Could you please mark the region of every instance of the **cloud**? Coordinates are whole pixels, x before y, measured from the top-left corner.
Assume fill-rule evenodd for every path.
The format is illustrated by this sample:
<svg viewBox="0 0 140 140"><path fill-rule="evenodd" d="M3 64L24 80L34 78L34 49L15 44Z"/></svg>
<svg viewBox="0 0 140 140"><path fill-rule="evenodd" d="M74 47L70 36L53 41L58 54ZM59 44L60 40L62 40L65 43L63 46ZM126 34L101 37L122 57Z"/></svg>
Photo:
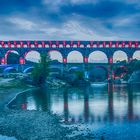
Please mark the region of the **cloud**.
<svg viewBox="0 0 140 140"><path fill-rule="evenodd" d="M126 13L126 15L138 12L139 11L135 6L134 4L128 4L123 2L117 1L108 1L108 2L105 0L104 1L95 3L96 4L91 3L87 3L81 4L81 3L73 5L74 4L66 5L62 5L61 7L61 11L65 16L65 12L67 14L71 14L73 13L81 15L88 16L94 18L102 18L104 19L109 18L113 18L120 15L125 15Z"/></svg>
<svg viewBox="0 0 140 140"><path fill-rule="evenodd" d="M21 18L12 17L8 19L10 23L11 23L15 25L15 29L16 28L27 30L32 31L36 28L36 24L31 21Z"/></svg>
<svg viewBox="0 0 140 140"><path fill-rule="evenodd" d="M53 1L47 0L21 0L23 1L15 0L10 1L6 0L1 3L0 8L1 9L0 16L1 20L0 21L0 38L9 40L10 39L30 39L61 40L63 39L66 40L123 40L140 39L140 32L139 34L140 26L140 15L139 0L99 0L57 0Z"/></svg>

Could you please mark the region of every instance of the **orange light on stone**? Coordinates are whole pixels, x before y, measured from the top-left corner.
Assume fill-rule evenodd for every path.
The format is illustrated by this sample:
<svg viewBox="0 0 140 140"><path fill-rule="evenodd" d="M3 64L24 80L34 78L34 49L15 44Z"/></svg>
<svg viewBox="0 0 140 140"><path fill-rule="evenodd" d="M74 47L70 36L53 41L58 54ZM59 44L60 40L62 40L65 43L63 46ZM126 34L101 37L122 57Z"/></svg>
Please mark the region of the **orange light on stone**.
<svg viewBox="0 0 140 140"><path fill-rule="evenodd" d="M84 59L85 64L86 63L88 63L88 58L86 56Z"/></svg>
<svg viewBox="0 0 140 140"><path fill-rule="evenodd" d="M44 41L41 42L44 49L45 46L45 42Z"/></svg>
<svg viewBox="0 0 140 140"><path fill-rule="evenodd" d="M65 58L63 58L63 63L67 63L67 59Z"/></svg>
<svg viewBox="0 0 140 140"><path fill-rule="evenodd" d="M129 47L132 47L132 42L130 40L129 45Z"/></svg>
<svg viewBox="0 0 140 140"><path fill-rule="evenodd" d="M106 42L104 40L103 45L103 47L106 47Z"/></svg>
<svg viewBox="0 0 140 140"><path fill-rule="evenodd" d="M113 57L109 58L109 63L112 64L113 62L113 58L111 58Z"/></svg>
<svg viewBox="0 0 140 140"><path fill-rule="evenodd" d="M94 43L93 41L90 41L90 46L93 47Z"/></svg>
<svg viewBox="0 0 140 140"><path fill-rule="evenodd" d="M125 42L122 42L122 47L125 47Z"/></svg>
<svg viewBox="0 0 140 140"><path fill-rule="evenodd" d="M24 64L24 62L25 62L23 58L21 56L20 60L20 64Z"/></svg>
<svg viewBox="0 0 140 140"><path fill-rule="evenodd" d="M138 42L135 42L135 48L138 48L139 44Z"/></svg>
<svg viewBox="0 0 140 140"><path fill-rule="evenodd" d="M8 45L8 47L11 48L11 44L9 40Z"/></svg>
<svg viewBox="0 0 140 140"><path fill-rule="evenodd" d="M118 48L119 46L119 42L116 42L115 47Z"/></svg>
<svg viewBox="0 0 140 140"><path fill-rule="evenodd" d="M23 110L26 110L27 108L27 104L22 104L21 106Z"/></svg>
<svg viewBox="0 0 140 140"><path fill-rule="evenodd" d="M80 42L79 40L78 42L78 47L79 47L81 43Z"/></svg>
<svg viewBox="0 0 140 140"><path fill-rule="evenodd" d="M1 64L5 64L5 59L3 57L1 60Z"/></svg>
<svg viewBox="0 0 140 140"><path fill-rule="evenodd" d="M112 41L109 42L109 47L112 47Z"/></svg>

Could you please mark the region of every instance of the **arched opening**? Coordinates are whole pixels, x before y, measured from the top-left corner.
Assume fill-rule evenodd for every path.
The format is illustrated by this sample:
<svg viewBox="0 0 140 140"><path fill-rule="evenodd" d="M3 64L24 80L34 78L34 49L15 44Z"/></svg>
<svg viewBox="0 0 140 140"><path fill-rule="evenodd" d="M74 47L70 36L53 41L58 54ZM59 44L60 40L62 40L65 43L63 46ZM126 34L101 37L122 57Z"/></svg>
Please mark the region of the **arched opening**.
<svg viewBox="0 0 140 140"><path fill-rule="evenodd" d="M63 58L62 54L58 51L54 50L52 50L48 52L49 55L51 60L53 61L57 61L61 63L63 62Z"/></svg>
<svg viewBox="0 0 140 140"><path fill-rule="evenodd" d="M8 67L4 69L3 73L16 73L18 71L13 67Z"/></svg>
<svg viewBox="0 0 140 140"><path fill-rule="evenodd" d="M108 59L106 54L104 52L100 51L95 51L91 53L90 54L88 58L88 62L91 63L108 63Z"/></svg>
<svg viewBox="0 0 140 140"><path fill-rule="evenodd" d="M40 53L36 51L30 50L32 51L27 52L25 55L25 57L24 57L27 63L38 63L40 60Z"/></svg>
<svg viewBox="0 0 140 140"><path fill-rule="evenodd" d="M30 67L26 68L23 72L24 73L31 73L33 71L34 67Z"/></svg>
<svg viewBox="0 0 140 140"><path fill-rule="evenodd" d="M113 63L115 63L123 61L128 61L128 59L127 54L123 51L116 51L113 55Z"/></svg>
<svg viewBox="0 0 140 140"><path fill-rule="evenodd" d="M135 59L140 60L140 51L135 51L133 55L133 59Z"/></svg>
<svg viewBox="0 0 140 140"><path fill-rule="evenodd" d="M106 68L103 66L98 66L94 67L90 72L89 75L90 81L95 82L102 82L108 79L108 72L107 68Z"/></svg>
<svg viewBox="0 0 140 140"><path fill-rule="evenodd" d="M18 52L14 50L11 50L7 51L5 55L5 59L7 64L19 64L19 61L20 57Z"/></svg>
<svg viewBox="0 0 140 140"><path fill-rule="evenodd" d="M69 53L67 57L67 62L70 63L83 63L83 57L81 52L77 51L73 51Z"/></svg>

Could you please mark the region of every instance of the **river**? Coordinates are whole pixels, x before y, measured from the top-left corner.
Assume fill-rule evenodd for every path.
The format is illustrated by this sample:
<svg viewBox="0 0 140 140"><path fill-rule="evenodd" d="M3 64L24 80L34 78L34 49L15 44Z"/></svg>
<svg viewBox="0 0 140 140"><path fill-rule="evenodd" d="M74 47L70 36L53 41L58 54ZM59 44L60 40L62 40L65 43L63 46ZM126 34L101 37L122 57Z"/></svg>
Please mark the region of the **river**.
<svg viewBox="0 0 140 140"><path fill-rule="evenodd" d="M12 109L34 110L45 111L50 111L59 115L63 118L63 123L70 124L77 126L81 129L81 128L86 132L87 129L94 134L97 140L101 135L104 140L125 140L123 139L132 140L140 140L140 134L139 132L140 128L140 89L138 86L132 87L125 85L114 85L104 84L102 85L98 84L94 85L94 84L89 87L85 88L66 88L54 90L49 90L45 88L34 90L18 95L8 106Z"/></svg>

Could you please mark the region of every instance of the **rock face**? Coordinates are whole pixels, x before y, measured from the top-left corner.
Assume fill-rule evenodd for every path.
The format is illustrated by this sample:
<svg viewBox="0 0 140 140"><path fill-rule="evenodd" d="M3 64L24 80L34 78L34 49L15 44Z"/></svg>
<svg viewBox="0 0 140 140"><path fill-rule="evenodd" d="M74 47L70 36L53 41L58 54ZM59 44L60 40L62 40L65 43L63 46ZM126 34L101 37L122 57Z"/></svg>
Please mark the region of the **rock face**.
<svg viewBox="0 0 140 140"><path fill-rule="evenodd" d="M128 83L133 84L137 83L135 84L140 83L140 70L138 71L133 72L128 81Z"/></svg>

